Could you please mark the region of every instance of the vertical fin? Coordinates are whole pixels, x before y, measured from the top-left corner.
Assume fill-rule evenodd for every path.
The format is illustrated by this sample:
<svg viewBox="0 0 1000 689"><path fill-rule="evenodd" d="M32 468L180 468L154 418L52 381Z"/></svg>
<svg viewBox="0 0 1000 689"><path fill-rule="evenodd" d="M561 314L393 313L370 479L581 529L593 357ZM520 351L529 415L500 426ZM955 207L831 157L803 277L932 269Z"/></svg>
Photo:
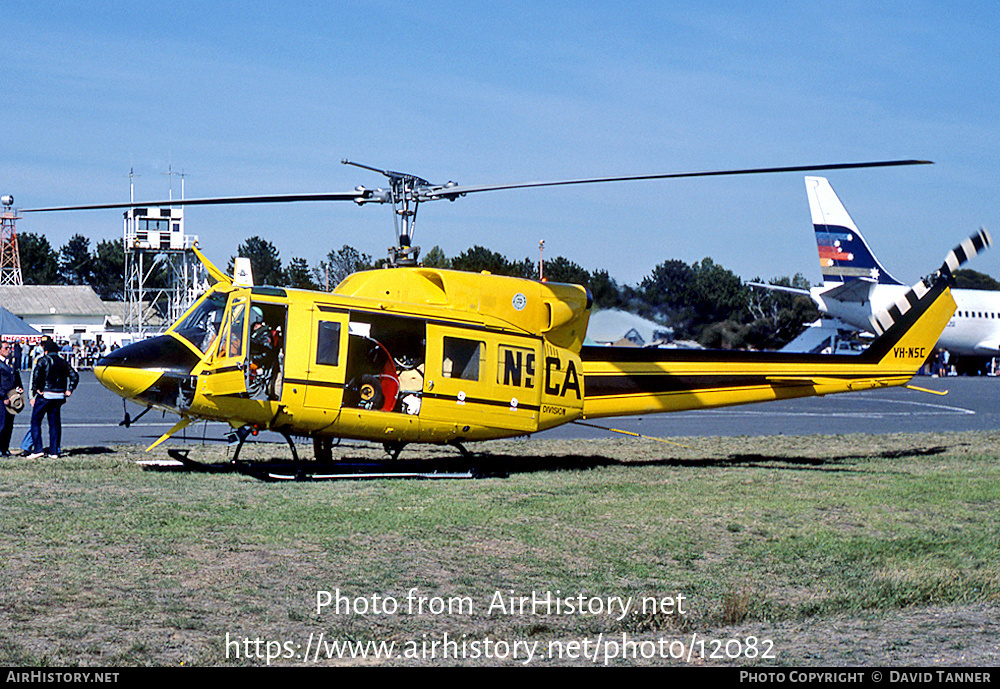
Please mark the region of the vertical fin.
<svg viewBox="0 0 1000 689"><path fill-rule="evenodd" d="M937 273L916 283L895 303L888 308L872 315L870 321L873 331L879 336L902 317L929 289L930 284L942 277L951 282L955 270L992 244L991 236L984 228L980 229L949 252Z"/></svg>
<svg viewBox="0 0 1000 689"><path fill-rule="evenodd" d="M828 287L860 278L870 279L881 284L902 285L879 262L826 178L806 176L805 180L824 283Z"/></svg>

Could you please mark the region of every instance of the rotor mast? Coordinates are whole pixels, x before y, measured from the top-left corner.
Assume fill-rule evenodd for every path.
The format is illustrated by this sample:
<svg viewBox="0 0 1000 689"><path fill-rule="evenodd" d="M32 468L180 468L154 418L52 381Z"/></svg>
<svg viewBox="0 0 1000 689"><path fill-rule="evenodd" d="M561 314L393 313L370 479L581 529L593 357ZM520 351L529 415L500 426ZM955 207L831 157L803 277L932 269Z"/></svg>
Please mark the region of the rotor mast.
<svg viewBox="0 0 1000 689"><path fill-rule="evenodd" d="M389 190L379 189L369 190L361 186L355 188L360 195L355 201L360 205L372 202L393 204L394 222L397 238L397 246L389 248L390 265L395 266L417 266L420 247L412 246L412 242L419 203L422 199L432 200L439 197L440 190L458 186L455 182L450 181L444 185L435 185L415 175L380 169L344 159L342 163L381 174L389 180Z"/></svg>

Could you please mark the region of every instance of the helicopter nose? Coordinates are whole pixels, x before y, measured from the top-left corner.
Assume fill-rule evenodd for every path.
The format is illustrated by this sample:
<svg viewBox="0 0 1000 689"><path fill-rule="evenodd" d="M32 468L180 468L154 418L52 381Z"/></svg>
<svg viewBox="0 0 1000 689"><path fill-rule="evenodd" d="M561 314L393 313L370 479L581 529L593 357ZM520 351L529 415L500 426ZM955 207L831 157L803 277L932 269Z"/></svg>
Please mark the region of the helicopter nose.
<svg viewBox="0 0 1000 689"><path fill-rule="evenodd" d="M160 372L152 371L139 368L132 368L115 365L107 365L103 359L95 363L94 372L99 382L111 391L120 396L127 398L135 398L150 387L161 376Z"/></svg>
<svg viewBox="0 0 1000 689"><path fill-rule="evenodd" d="M179 381L187 378L199 359L190 349L172 336L164 335L125 346L98 360L93 370L99 382L115 394L141 403L171 406L175 403Z"/></svg>

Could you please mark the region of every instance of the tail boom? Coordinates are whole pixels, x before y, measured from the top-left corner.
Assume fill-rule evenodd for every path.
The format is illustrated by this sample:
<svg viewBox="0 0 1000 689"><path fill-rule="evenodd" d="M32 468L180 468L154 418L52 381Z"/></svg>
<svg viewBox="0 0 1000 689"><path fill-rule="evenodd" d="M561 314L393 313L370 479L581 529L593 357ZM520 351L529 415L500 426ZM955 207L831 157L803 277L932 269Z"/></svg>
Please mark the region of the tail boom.
<svg viewBox="0 0 1000 689"><path fill-rule="evenodd" d="M592 418L691 410L904 385L910 380L931 353L938 338L954 312L955 304L945 279L936 282L912 307L898 317L866 351L859 355L825 355L773 352L650 349L584 347L582 353L585 387L583 418Z"/></svg>

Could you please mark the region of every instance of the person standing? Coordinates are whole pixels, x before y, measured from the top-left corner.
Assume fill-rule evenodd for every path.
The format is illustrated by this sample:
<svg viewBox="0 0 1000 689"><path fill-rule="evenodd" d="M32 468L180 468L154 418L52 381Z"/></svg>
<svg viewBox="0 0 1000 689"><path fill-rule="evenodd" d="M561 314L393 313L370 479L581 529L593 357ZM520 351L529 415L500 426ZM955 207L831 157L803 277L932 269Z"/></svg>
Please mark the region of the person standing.
<svg viewBox="0 0 1000 689"><path fill-rule="evenodd" d="M44 454L41 441L41 428L42 416L46 417L49 429L48 457L59 458L61 450L61 407L79 384L79 375L59 354L59 347L51 339L43 342L44 354L37 362L31 381L31 403L33 407L30 428L32 450L27 459L39 458Z"/></svg>
<svg viewBox="0 0 1000 689"><path fill-rule="evenodd" d="M12 390L16 390L19 394L23 392L22 382L19 369L20 361L12 366L8 361L11 354L10 344L3 341L0 345L0 398L3 402L3 413L0 419L0 456L6 457L10 456L9 446L15 418L8 396Z"/></svg>

